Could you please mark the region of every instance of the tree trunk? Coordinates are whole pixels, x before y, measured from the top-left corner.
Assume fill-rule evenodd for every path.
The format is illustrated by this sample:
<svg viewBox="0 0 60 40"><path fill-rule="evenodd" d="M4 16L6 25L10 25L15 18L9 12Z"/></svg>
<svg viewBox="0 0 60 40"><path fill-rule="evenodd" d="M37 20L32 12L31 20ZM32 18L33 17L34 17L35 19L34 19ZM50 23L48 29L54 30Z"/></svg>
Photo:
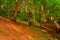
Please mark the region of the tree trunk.
<svg viewBox="0 0 60 40"><path fill-rule="evenodd" d="M19 10L19 2L20 1L16 0L15 9L14 16L13 17L13 21L16 22L16 18Z"/></svg>

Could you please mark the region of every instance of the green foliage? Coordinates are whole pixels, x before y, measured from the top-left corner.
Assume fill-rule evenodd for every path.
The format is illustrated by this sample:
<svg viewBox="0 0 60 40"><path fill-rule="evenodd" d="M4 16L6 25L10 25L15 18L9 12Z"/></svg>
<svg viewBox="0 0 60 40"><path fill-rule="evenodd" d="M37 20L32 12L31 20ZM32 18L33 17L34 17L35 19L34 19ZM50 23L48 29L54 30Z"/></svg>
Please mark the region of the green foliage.
<svg viewBox="0 0 60 40"><path fill-rule="evenodd" d="M35 20L39 20L39 17L37 12L34 12L33 15L35 18Z"/></svg>
<svg viewBox="0 0 60 40"><path fill-rule="evenodd" d="M37 7L41 5L41 1L39 0L33 0L34 3L36 7Z"/></svg>
<svg viewBox="0 0 60 40"><path fill-rule="evenodd" d="M23 9L19 12L21 13L18 13L17 20L24 21L28 20L26 18L26 14L24 13L26 13L24 8L21 8Z"/></svg>
<svg viewBox="0 0 60 40"><path fill-rule="evenodd" d="M51 16L55 17L53 16L60 17L60 1L58 0L52 0L54 1L50 0L43 0L45 1L41 0L26 0L26 2L28 5L26 6L30 6L28 7L32 6L32 1L34 3L34 7L36 8L42 5L44 6L44 10L50 10L49 14L48 15L50 18ZM9 5L10 6L14 7L11 5L15 5L15 2L17 1L13 0L3 0L5 1L1 0L0 0L0 4L4 6L2 7L4 8L0 8L0 9L2 12L0 15L4 16L2 15L4 14L7 18L8 12ZM20 20L24 19L22 20L24 20L25 17L26 19L25 11L24 10L26 9L20 11L24 11L19 13L18 14L17 18ZM43 21L44 17L40 18L38 13L36 12L33 13L33 14L35 18L36 19L38 20L42 19ZM22 4L23 0L19 0L19 5ZM30 1L30 2L29 3L29 1ZM2 3L3 3L4 4L2 4ZM0 7L1 7L1 6L0 5ZM36 10L37 9L35 9L35 10ZM23 16L24 16L24 17L23 18Z"/></svg>

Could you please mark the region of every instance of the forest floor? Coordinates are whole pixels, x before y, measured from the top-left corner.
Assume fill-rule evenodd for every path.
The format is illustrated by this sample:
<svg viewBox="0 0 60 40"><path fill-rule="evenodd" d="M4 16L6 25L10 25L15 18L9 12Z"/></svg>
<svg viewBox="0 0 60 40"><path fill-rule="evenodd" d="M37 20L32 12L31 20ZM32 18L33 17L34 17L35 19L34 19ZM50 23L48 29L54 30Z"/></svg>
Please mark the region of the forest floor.
<svg viewBox="0 0 60 40"><path fill-rule="evenodd" d="M35 28L29 27L25 25L20 23L16 23L5 18L1 17L0 18L0 40L49 40L46 38L50 38L47 36L46 35L50 35L48 34L45 33L45 34L40 30L37 30L40 28ZM44 34L45 36L44 38Z"/></svg>

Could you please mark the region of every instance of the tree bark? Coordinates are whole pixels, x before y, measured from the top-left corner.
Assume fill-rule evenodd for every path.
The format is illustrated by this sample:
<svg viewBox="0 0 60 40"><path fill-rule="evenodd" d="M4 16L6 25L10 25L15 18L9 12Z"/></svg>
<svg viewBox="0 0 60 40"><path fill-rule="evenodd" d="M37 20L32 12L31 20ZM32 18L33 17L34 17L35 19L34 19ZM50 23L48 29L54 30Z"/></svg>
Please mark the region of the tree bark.
<svg viewBox="0 0 60 40"><path fill-rule="evenodd" d="M19 0L16 0L15 9L14 16L13 17L13 21L16 22L16 18L19 10Z"/></svg>

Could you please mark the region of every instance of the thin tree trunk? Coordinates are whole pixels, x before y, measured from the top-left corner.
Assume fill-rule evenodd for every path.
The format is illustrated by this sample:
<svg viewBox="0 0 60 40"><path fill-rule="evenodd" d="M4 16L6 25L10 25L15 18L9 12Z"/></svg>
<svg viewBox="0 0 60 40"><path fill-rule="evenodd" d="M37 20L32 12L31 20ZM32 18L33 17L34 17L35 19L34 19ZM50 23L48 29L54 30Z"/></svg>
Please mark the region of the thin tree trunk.
<svg viewBox="0 0 60 40"><path fill-rule="evenodd" d="M16 19L19 9L19 0L16 0L15 8L14 17L13 19L16 23Z"/></svg>

